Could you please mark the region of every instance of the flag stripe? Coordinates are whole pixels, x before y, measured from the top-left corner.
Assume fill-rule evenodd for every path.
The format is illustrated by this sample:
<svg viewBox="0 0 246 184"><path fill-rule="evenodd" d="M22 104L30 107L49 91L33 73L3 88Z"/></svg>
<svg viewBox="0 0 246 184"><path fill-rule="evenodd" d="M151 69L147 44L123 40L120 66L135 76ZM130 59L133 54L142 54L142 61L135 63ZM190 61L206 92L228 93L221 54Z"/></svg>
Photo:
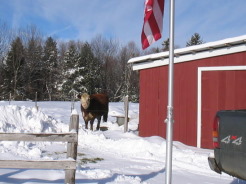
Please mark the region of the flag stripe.
<svg viewBox="0 0 246 184"><path fill-rule="evenodd" d="M161 32L162 32L163 22L163 10L159 7L161 7L161 3L159 2L163 2L162 0L158 0L157 3L154 3L153 11L156 21L158 25L158 27L160 31Z"/></svg>
<svg viewBox="0 0 246 184"><path fill-rule="evenodd" d="M142 42L142 48L144 49L148 47L148 46L156 41L161 38L161 34L163 25L163 18L164 4L164 0L146 0L145 5L145 9L144 24L143 26L141 38Z"/></svg>
<svg viewBox="0 0 246 184"><path fill-rule="evenodd" d="M146 36L147 40L149 44L149 45L155 42L154 38L155 39L153 36L151 28L149 24L149 22L146 22L145 26L144 27L144 32Z"/></svg>
<svg viewBox="0 0 246 184"><path fill-rule="evenodd" d="M157 22L154 16L154 14L152 14L149 19L148 22L152 31L152 33L155 39L158 39L158 37L160 34L160 30L158 26Z"/></svg>

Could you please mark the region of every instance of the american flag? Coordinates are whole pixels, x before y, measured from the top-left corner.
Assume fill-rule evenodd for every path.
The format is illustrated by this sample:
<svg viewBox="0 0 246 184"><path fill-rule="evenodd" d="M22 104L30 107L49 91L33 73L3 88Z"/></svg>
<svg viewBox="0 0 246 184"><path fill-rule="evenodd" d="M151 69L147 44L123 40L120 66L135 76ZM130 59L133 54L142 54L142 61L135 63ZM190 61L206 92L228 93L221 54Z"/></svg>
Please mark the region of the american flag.
<svg viewBox="0 0 246 184"><path fill-rule="evenodd" d="M146 0L145 5L144 17L144 21L141 38L142 46L143 49L145 49L150 46L150 45L156 41L161 38L163 23L164 2L164 1L165 0Z"/></svg>

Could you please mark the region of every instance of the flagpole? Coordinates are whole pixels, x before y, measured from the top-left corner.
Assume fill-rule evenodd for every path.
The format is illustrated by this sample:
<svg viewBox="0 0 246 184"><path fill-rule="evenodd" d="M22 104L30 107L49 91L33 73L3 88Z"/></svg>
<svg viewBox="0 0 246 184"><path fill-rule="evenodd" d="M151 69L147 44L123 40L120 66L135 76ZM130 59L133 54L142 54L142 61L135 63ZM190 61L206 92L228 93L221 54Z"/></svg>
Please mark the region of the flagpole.
<svg viewBox="0 0 246 184"><path fill-rule="evenodd" d="M172 182L172 157L173 137L173 122L174 124L173 115L173 92L174 64L174 17L175 11L174 13L175 4L175 0L170 0L170 20L169 45L169 64L168 83L168 97L167 116L166 120L167 125L166 132L166 169L165 176L166 174L165 183L167 184L171 184Z"/></svg>

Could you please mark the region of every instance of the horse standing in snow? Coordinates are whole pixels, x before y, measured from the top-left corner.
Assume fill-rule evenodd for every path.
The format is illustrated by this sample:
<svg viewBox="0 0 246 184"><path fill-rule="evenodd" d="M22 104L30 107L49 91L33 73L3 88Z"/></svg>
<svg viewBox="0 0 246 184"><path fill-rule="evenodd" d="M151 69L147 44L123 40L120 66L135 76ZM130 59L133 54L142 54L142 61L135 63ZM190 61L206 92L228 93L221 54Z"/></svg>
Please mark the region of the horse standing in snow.
<svg viewBox="0 0 246 184"><path fill-rule="evenodd" d="M90 129L93 130L93 124L95 119L99 120L98 121L96 129L98 130L100 129L100 125L101 117L103 116L104 123L105 122L107 122L109 105L109 99L107 95L105 94L94 94L90 95L86 93L81 94L83 95L78 95L76 96L80 99L81 105L81 110L83 118L85 122L85 128L88 129L88 123L90 120Z"/></svg>

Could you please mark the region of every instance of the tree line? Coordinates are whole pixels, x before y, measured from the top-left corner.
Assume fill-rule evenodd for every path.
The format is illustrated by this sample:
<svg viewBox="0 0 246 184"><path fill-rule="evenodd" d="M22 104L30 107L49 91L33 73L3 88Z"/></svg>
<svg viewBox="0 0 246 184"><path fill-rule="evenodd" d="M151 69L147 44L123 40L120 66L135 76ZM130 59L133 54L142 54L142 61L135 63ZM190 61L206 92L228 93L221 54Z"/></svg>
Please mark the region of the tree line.
<svg viewBox="0 0 246 184"><path fill-rule="evenodd" d="M28 26L27 28L13 31L4 23L0 23L0 100L6 100L10 99L17 100L42 100L70 100L78 93L86 92L90 94L95 93L106 93L110 96L110 101L120 101L128 94L130 101L137 102L139 98L139 83L138 72L132 70L131 64L126 64L130 58L161 51L166 48L161 49L157 48L143 52L138 47L135 42L129 42L125 45L121 45L117 40L110 39L106 39L99 35L95 36L90 42L76 41L60 41L51 36L45 37L40 32L35 26Z"/></svg>
<svg viewBox="0 0 246 184"><path fill-rule="evenodd" d="M132 70L131 65L126 63L129 59L140 55L140 51L134 42L128 42L125 46L121 46L116 40L110 39L106 39L99 35L92 39L91 42L73 41L58 41L51 36L44 38L35 27L29 27L14 35L10 32L6 31L6 25L0 25L0 81L0 100L6 100L10 98L14 100L34 100L37 94L37 100L70 100L76 94L86 92L91 94L100 92L107 93L112 101L119 101L127 94L132 101L138 101L138 73Z"/></svg>

